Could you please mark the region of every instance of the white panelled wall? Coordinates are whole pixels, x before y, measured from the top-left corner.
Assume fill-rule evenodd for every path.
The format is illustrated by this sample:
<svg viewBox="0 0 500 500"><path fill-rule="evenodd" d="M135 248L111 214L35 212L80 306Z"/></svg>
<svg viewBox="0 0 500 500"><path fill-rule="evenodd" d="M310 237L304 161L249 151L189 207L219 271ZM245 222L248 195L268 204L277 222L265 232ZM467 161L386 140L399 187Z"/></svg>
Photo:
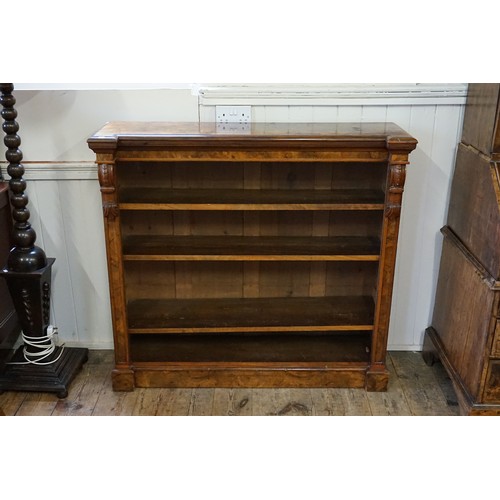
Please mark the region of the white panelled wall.
<svg viewBox="0 0 500 500"><path fill-rule="evenodd" d="M86 139L107 121L118 120L215 121L215 105L252 105L252 121L351 122L392 121L412 134L420 143L410 157L402 214L389 339L389 350L420 350L424 331L430 325L442 242L439 230L445 222L456 148L460 139L466 88L465 84L403 85L356 85L339 86L292 85L201 86L191 89L118 90L19 90L15 92L30 201L31 221L38 235L37 242L55 262L53 273L52 322L58 326L61 339L69 345L79 345L94 348L112 348L112 335L100 192L92 152L87 148Z"/></svg>
<svg viewBox="0 0 500 500"><path fill-rule="evenodd" d="M31 222L37 233L37 244L43 248L49 257L54 257L51 310L51 322L58 327L60 340L71 346L84 346L92 348L113 348L113 343L102 208L94 153L88 148L86 140L108 120L151 120L198 121L198 98L188 89L134 90L14 90L24 158Z"/></svg>

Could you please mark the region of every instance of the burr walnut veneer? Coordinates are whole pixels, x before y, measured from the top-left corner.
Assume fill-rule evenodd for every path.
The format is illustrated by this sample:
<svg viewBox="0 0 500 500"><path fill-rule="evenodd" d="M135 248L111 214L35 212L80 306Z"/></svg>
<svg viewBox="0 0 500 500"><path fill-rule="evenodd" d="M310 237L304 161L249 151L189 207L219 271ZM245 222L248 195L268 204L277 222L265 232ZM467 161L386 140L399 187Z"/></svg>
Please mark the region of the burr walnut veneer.
<svg viewBox="0 0 500 500"><path fill-rule="evenodd" d="M116 360L113 381L114 390L131 390L135 387L279 387L365 387L369 390L386 390L388 377L385 360L400 212L408 156L417 141L394 124L256 124L238 132L217 131L215 124L118 122L108 124L87 141L97 157L104 214Z"/></svg>

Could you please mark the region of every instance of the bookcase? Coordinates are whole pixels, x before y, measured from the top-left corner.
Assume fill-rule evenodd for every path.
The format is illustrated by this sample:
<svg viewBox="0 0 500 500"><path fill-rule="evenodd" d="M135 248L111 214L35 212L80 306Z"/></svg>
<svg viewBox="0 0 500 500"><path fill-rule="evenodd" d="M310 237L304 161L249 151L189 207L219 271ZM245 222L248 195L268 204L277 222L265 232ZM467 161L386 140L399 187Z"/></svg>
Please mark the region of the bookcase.
<svg viewBox="0 0 500 500"><path fill-rule="evenodd" d="M379 392L387 388L388 376L385 361L400 213L408 157L418 141L392 123L256 124L235 132L218 130L215 124L194 123L112 122L88 139L89 147L96 153L104 216L116 363L112 376L114 390L132 390L137 387L357 387Z"/></svg>

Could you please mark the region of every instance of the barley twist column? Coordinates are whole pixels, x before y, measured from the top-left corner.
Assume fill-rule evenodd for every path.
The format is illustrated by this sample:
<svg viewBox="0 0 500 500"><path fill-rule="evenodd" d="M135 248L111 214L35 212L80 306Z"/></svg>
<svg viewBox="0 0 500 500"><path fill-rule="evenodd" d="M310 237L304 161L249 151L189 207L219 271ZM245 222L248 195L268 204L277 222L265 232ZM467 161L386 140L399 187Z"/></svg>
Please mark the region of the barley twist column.
<svg viewBox="0 0 500 500"><path fill-rule="evenodd" d="M23 155L20 149L21 140L18 134L17 112L14 107L16 100L12 93L14 89L13 83L0 83L0 91L1 115L4 121L2 128L5 133L4 143L7 148L5 155L8 163L7 172L10 177L9 183L10 199L14 224L12 236L13 247L9 254L5 268L0 273L6 280L22 328L24 345L14 355L4 373L0 374L0 390L19 390L47 392L56 392L59 397L66 397L68 385L87 358L88 349L65 349L56 346L53 340L53 333L57 331L50 323L51 269L55 259L46 257L45 252L36 245L36 233L29 223L30 213L27 207L26 182L23 177L25 171L22 163Z"/></svg>
<svg viewBox="0 0 500 500"><path fill-rule="evenodd" d="M5 133L4 143L7 148L5 156L8 162L7 172L10 177L9 183L10 199L14 224L12 235L13 247L9 254L6 266L3 272L8 284L24 334L29 337L43 337L49 322L50 295L50 269L55 259L47 259L44 251L35 245L36 234L29 222L30 213L27 207L29 197L25 194L26 183L23 177L25 171L22 163L23 155L20 149L21 140L18 134L19 126L16 121L17 113L14 107L16 101L12 93L14 88L12 83L1 83L0 88L1 92L0 103L3 107L1 115L4 120L2 128ZM43 350L48 343L42 341L39 348L31 346L26 346L26 351L36 356L37 352Z"/></svg>
<svg viewBox="0 0 500 500"><path fill-rule="evenodd" d="M9 255L7 266L9 271L27 272L43 268L47 265L47 259L43 250L35 246L36 234L29 222L30 213L27 207L28 198L25 193L26 183L23 178L24 168L22 164L23 154L19 148L21 140L18 134L19 126L15 119L17 118L17 112L14 108L16 101L12 93L14 88L12 83L1 83L0 87L1 93L0 102L3 107L1 115L4 120L3 129L6 135L3 141L8 150L5 155L8 162L7 172L10 176L9 186L11 193L12 214L14 221L13 242L14 246Z"/></svg>

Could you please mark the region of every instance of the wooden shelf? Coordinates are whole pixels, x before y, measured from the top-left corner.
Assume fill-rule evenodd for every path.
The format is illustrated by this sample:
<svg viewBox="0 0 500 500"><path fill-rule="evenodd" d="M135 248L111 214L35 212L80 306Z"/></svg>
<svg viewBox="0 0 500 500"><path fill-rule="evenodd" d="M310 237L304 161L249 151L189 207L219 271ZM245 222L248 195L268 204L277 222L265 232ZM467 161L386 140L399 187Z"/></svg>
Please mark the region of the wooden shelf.
<svg viewBox="0 0 500 500"><path fill-rule="evenodd" d="M120 209L127 210L384 210L384 193L380 190L358 189L320 190L262 190L252 189L242 190L200 189L178 189L156 188L140 189L127 188L120 190L119 196L120 204Z"/></svg>
<svg viewBox="0 0 500 500"><path fill-rule="evenodd" d="M124 260L131 261L222 260L244 261L248 260L325 261L379 261L380 242L378 238L362 237L278 237L210 236L174 236L152 235L135 235L124 238L123 247Z"/></svg>
<svg viewBox="0 0 500 500"><path fill-rule="evenodd" d="M128 304L128 319L129 333L202 333L225 332L265 332L300 331L306 329L312 331L369 331L373 329L374 303L372 297L337 296L339 297L308 297L221 299L179 299L153 300L143 299L132 301Z"/></svg>
<svg viewBox="0 0 500 500"><path fill-rule="evenodd" d="M306 331L299 334L238 334L233 333L221 335L131 335L131 357L134 362L217 363L322 363L322 365L336 363L368 363L371 341L371 333L363 332L335 333L324 334L316 332Z"/></svg>

